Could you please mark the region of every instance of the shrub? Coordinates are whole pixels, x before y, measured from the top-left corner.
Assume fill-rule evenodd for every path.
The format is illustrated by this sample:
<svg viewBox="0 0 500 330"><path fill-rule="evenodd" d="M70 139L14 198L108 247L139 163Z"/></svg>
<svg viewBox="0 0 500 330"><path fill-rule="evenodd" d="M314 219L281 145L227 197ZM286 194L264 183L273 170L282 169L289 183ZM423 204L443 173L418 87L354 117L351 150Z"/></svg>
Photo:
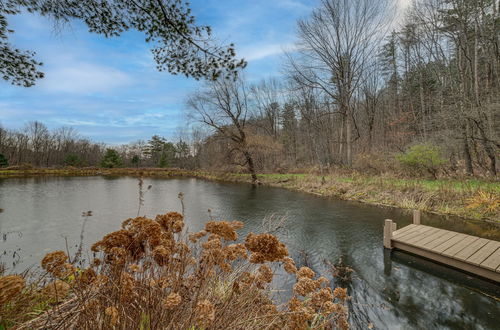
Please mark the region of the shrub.
<svg viewBox="0 0 500 330"><path fill-rule="evenodd" d="M68 258L62 250L50 253L42 260L42 267L47 273L50 283L37 291L46 296L50 295L50 304L57 304L60 299L67 299L65 303L51 309L49 313L22 326L25 328L140 329L174 328L179 329L321 329L328 328L347 329L347 291L341 288L332 289L327 278L317 276L308 266L297 269L284 244L271 234L249 234L241 244L234 241L238 238L237 230L243 227L243 223L236 221L209 221L204 230L187 236L183 234L184 218L180 213L171 212L152 219L141 217L129 219L123 222L122 229L109 234L93 245L92 250L98 256L87 269L78 269L68 262ZM281 267L296 278L292 298L280 306L273 302L270 284L275 276L273 268ZM10 294L5 296L9 306L14 306L23 296L17 288L25 283L17 277ZM14 313L11 307L3 309L0 304L0 320L6 320L5 316L20 317L23 313ZM0 284L14 281L0 278Z"/></svg>
<svg viewBox="0 0 500 330"><path fill-rule="evenodd" d="M81 161L79 157L78 156L73 154L70 154L66 156L64 162L66 166L70 166L77 167L81 165Z"/></svg>
<svg viewBox="0 0 500 330"><path fill-rule="evenodd" d="M131 163L137 168L139 167L141 159L140 158L138 155L134 155L131 159Z"/></svg>
<svg viewBox="0 0 500 330"><path fill-rule="evenodd" d="M7 167L9 166L8 159L2 154L0 154L0 167Z"/></svg>
<svg viewBox="0 0 500 330"><path fill-rule="evenodd" d="M437 174L442 165L446 164L446 160L442 157L440 148L426 143L415 145L406 150L407 151L396 156L396 158L401 165L406 169L418 175L430 174L436 179Z"/></svg>
<svg viewBox="0 0 500 330"><path fill-rule="evenodd" d="M113 168L120 167L122 164L122 160L117 151L113 149L109 148L108 148L100 163L102 167L107 168Z"/></svg>

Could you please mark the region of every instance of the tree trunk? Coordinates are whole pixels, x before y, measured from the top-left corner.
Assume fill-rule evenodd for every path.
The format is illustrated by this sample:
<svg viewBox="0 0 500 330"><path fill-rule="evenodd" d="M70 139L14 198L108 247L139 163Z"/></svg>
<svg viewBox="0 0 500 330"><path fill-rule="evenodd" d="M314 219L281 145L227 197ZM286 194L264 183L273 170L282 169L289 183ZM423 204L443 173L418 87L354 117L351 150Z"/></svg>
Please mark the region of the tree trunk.
<svg viewBox="0 0 500 330"><path fill-rule="evenodd" d="M351 118L350 113L349 111L346 120L346 157L348 169L352 167L352 149L351 130Z"/></svg>
<svg viewBox="0 0 500 330"><path fill-rule="evenodd" d="M464 157L466 168L467 174L472 175L474 174L473 171L472 159L469 147L468 138L468 133L467 124L464 124L462 130L463 128L462 136L463 134L463 145Z"/></svg>
<svg viewBox="0 0 500 330"><path fill-rule="evenodd" d="M252 180L252 184L257 184L257 176L255 170L253 159L248 151L244 151L243 153L247 162L248 169L251 175Z"/></svg>

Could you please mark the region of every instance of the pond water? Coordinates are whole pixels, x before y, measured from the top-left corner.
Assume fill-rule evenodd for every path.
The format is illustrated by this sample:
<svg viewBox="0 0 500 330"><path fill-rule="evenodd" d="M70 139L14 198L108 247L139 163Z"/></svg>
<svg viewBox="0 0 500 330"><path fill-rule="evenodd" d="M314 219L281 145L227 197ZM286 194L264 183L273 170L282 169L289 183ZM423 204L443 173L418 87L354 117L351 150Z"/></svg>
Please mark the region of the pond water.
<svg viewBox="0 0 500 330"><path fill-rule="evenodd" d="M216 183L195 179L158 179L146 178L143 186L153 185L147 193L140 214L153 217L160 213L182 210L177 193L183 192L187 226L192 231L200 230L209 218L208 208L215 219L242 220L245 224L242 235L250 231L260 231L263 217L285 218L285 229L278 235L286 244L298 265L306 264L319 273L328 274L327 262L336 263L341 258L345 264L354 269L352 280L347 286L352 299L350 303L350 317L354 328L367 328L371 322L378 329L498 329L500 322L500 286L401 252L383 251L382 242L384 218L394 219L400 228L412 222L410 213L390 208L383 208L336 200L270 187L255 187L245 184ZM138 179L126 177L47 177L43 178L13 178L0 180L0 208L5 209L0 215L0 232L4 238L0 242L0 252L5 251L1 259L10 271L21 271L29 267L38 266L40 259L49 251L68 248L72 251L76 250L75 242L79 242L83 221L82 212L91 210L94 214L86 220L84 236L85 250L106 233L116 230L124 219L135 216L138 211ZM472 234L500 239L500 230L487 224L435 216L423 215L423 224ZM293 283L292 279L282 275L278 285L289 288Z"/></svg>

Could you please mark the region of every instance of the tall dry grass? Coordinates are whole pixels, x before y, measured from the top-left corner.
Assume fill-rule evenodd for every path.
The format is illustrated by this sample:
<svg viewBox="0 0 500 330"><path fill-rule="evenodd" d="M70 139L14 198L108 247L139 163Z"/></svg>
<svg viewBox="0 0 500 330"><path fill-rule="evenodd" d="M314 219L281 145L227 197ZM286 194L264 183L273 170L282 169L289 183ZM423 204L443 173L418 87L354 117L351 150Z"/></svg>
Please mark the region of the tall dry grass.
<svg viewBox="0 0 500 330"><path fill-rule="evenodd" d="M208 221L202 231L188 235L184 230L184 218L180 213L171 212L151 219L142 216L123 221L121 230L109 233L91 247L96 257L86 269L80 269L68 262L68 256L62 250L47 254L41 264L51 282L42 286L39 282L28 283L21 275L0 276L0 324L20 329L258 329L347 329L346 290L341 288L331 289L328 279L316 275L309 267L297 269L294 262L288 255L287 247L270 233L248 234L243 243L237 243L239 230L244 226L242 222ZM271 283L278 267L296 277L292 298L281 304L273 301ZM34 302L46 301L46 312L30 321Z"/></svg>

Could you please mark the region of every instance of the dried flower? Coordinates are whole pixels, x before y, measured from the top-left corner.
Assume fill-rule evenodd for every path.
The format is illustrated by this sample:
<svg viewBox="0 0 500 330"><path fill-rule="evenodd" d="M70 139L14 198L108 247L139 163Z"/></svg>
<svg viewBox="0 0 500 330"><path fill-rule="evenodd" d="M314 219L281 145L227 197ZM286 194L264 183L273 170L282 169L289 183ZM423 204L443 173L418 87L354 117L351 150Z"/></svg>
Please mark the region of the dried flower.
<svg viewBox="0 0 500 330"><path fill-rule="evenodd" d="M59 301L63 299L68 295L70 288L69 284L65 282L58 279L56 279L56 280L46 285L42 290L42 294L47 297L56 301Z"/></svg>
<svg viewBox="0 0 500 330"><path fill-rule="evenodd" d="M263 265L259 267L258 272L259 272L258 281L265 283L271 283L273 278L273 272L269 266L267 265Z"/></svg>
<svg viewBox="0 0 500 330"><path fill-rule="evenodd" d="M200 325L204 327L208 326L209 325L214 321L215 317L215 308L211 302L207 300L203 300L203 301L197 303L196 310L197 320Z"/></svg>
<svg viewBox="0 0 500 330"><path fill-rule="evenodd" d="M296 294L303 296L305 296L318 288L320 284L316 281L306 277L300 277L298 281L294 286L293 289Z"/></svg>
<svg viewBox="0 0 500 330"><path fill-rule="evenodd" d="M250 260L253 263L263 263L267 261L271 262L283 260L284 257L288 256L288 251L285 245L278 240L274 235L268 234L255 234L251 233L246 236L245 245L248 250L252 252Z"/></svg>
<svg viewBox="0 0 500 330"><path fill-rule="evenodd" d="M166 232L171 232L176 233L181 232L184 224L183 222L183 218L182 214L175 212L171 212L164 215L157 215L155 219L162 227Z"/></svg>
<svg viewBox="0 0 500 330"><path fill-rule="evenodd" d="M113 327L118 323L119 315L117 308L110 306L112 307L107 307L105 310L105 314L109 316L110 318L110 326Z"/></svg>
<svg viewBox="0 0 500 330"><path fill-rule="evenodd" d="M347 290L345 288L337 287L334 291L333 293L334 297L341 300L341 301L345 301L347 298Z"/></svg>
<svg viewBox="0 0 500 330"><path fill-rule="evenodd" d="M172 309L179 305L180 304L182 300L181 296L177 293L170 293L167 297L167 298L163 300L163 306L167 309Z"/></svg>
<svg viewBox="0 0 500 330"><path fill-rule="evenodd" d="M283 260L284 264L284 268L287 273L291 274L295 274L297 271L297 269L295 263L293 259L289 257L285 257Z"/></svg>
<svg viewBox="0 0 500 330"><path fill-rule="evenodd" d="M314 271L313 271L308 267L301 267L297 273L296 275L299 279L304 277L306 278L313 279L315 275Z"/></svg>
<svg viewBox="0 0 500 330"><path fill-rule="evenodd" d="M15 275L4 276L0 277L0 305L1 305L9 301L16 296L22 291L25 286L25 281L21 276Z"/></svg>
<svg viewBox="0 0 500 330"><path fill-rule="evenodd" d="M236 233L236 229L242 228L244 223L237 221L230 222L226 221L208 221L205 226L205 230L210 233L219 235L227 241L233 241L238 238L238 234Z"/></svg>
<svg viewBox="0 0 500 330"><path fill-rule="evenodd" d="M48 253L42 260L41 264L43 269L57 277L63 276L66 272L65 264L68 258L64 251L55 251L54 252Z"/></svg>

